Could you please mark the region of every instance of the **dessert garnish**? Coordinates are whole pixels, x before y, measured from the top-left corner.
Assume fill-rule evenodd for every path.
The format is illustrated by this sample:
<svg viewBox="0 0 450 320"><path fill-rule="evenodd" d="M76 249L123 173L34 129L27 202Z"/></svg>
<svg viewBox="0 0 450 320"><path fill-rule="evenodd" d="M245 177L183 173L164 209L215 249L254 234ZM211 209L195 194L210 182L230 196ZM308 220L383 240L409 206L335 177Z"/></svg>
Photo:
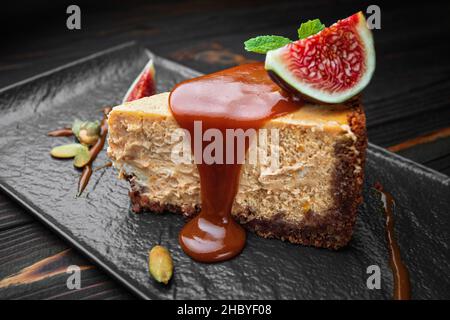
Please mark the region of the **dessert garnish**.
<svg viewBox="0 0 450 320"><path fill-rule="evenodd" d="M72 132L81 143L87 145L93 145L98 139L100 135L100 125L99 121L83 121L76 119L72 125Z"/></svg>
<svg viewBox="0 0 450 320"><path fill-rule="evenodd" d="M74 158L74 163L73 161L74 166L78 168L82 168L88 162L90 157L89 150L87 146L79 143L74 143L58 146L53 148L50 153L53 157L58 158Z"/></svg>
<svg viewBox="0 0 450 320"><path fill-rule="evenodd" d="M149 271L151 275L156 281L164 284L168 284L173 274L173 261L170 253L168 249L160 245L156 245L150 250L149 255Z"/></svg>
<svg viewBox="0 0 450 320"><path fill-rule="evenodd" d="M134 81L125 95L123 99L123 103L146 97L156 94L155 70L154 67L153 59L150 58L148 62L144 67L138 76Z"/></svg>
<svg viewBox="0 0 450 320"><path fill-rule="evenodd" d="M392 270L394 281L394 287L393 298L396 300L410 300L410 282L408 269L401 259L400 248L395 238L394 224L393 207L396 205L393 197L390 193L386 192L381 184L378 181L373 188L380 193L386 220L385 225L386 233L386 237L388 245L390 260L389 262Z"/></svg>
<svg viewBox="0 0 450 320"><path fill-rule="evenodd" d="M299 40L300 39L304 39L321 31L325 28L325 25L321 23L322 22L318 19L313 19L315 20L310 20L304 23L303 22L297 31Z"/></svg>
<svg viewBox="0 0 450 320"><path fill-rule="evenodd" d="M51 155L56 158L74 158L74 166L83 170L78 184L78 196L80 196L86 187L92 174L92 164L96 158L99 152L103 149L108 130L107 121L107 116L112 108L108 107L103 109L103 118L101 122L97 121L84 121L77 119L73 122L71 128L66 128L58 129L48 132L47 135L53 137L70 136L74 135L79 142L56 147L51 150ZM152 95L156 92L155 73L153 59L150 58L123 98L123 102L130 101ZM110 161L95 170L112 166Z"/></svg>
<svg viewBox="0 0 450 320"><path fill-rule="evenodd" d="M259 36L248 40L244 42L245 50L249 51L262 54L266 54L268 51L276 49L286 45L292 42L289 38L273 35L269 35L265 36Z"/></svg>
<svg viewBox="0 0 450 320"><path fill-rule="evenodd" d="M107 168L112 166L112 162L110 161L108 161L102 165L99 166L94 169L94 171L97 171L102 169Z"/></svg>
<svg viewBox="0 0 450 320"><path fill-rule="evenodd" d="M82 168L90 161L90 155L88 146L91 145L97 141L99 137L99 121L94 122L75 120L71 129L67 128L52 131L47 134L54 137L75 135L80 143L73 143L55 147L50 151L51 155L56 158L74 158L74 166L78 168Z"/></svg>
<svg viewBox="0 0 450 320"><path fill-rule="evenodd" d="M244 45L247 50L260 53L266 53L265 68L274 80L285 90L326 103L339 103L347 100L356 95L367 86L373 74L375 67L375 53L372 34L368 28L363 14L359 12L349 17L339 21L327 28L317 20L309 21L301 26L298 31L300 40L281 46L283 42L274 38L268 45L268 40L264 41L257 38L248 40ZM275 49L271 48L280 45ZM270 48L267 52L265 48Z"/></svg>
<svg viewBox="0 0 450 320"><path fill-rule="evenodd" d="M50 151L50 153L53 157L58 158L73 158L78 154L81 149L85 148L87 147L79 143L71 143L73 144L68 144L55 147Z"/></svg>
<svg viewBox="0 0 450 320"><path fill-rule="evenodd" d="M91 156L88 148L86 145L82 145L82 146L77 153L74 158L74 166L78 168L82 168L86 165L87 165L91 158Z"/></svg>
<svg viewBox="0 0 450 320"><path fill-rule="evenodd" d="M270 35L268 36L260 36L252 38L244 42L245 50L256 53L265 54L271 50L277 49L286 45L294 41L282 36ZM298 30L298 35L299 39L303 39L322 31L325 27L319 19L314 19L301 24Z"/></svg>
<svg viewBox="0 0 450 320"><path fill-rule="evenodd" d="M50 152L52 157L63 159L74 158L73 164L77 168L83 169L78 186L78 197L82 193L86 186L92 173L92 164L98 154L103 148L106 138L108 129L106 120L111 108L108 107L103 109L103 118L101 122L97 121L82 121L77 119L73 123L72 128L68 128L58 129L50 132L46 135L54 137L67 136L73 135L78 139L79 143L72 143L54 147Z"/></svg>
<svg viewBox="0 0 450 320"><path fill-rule="evenodd" d="M81 174L78 186L78 195L81 195L87 185L92 174L92 163L97 157L99 153L103 149L108 131L107 121L107 117L112 108L107 107L103 109L103 117L100 123L100 135L99 139L97 139L95 143L89 151L89 160L84 164L82 174Z"/></svg>
<svg viewBox="0 0 450 320"><path fill-rule="evenodd" d="M53 137L70 136L74 135L71 128L60 128L62 129L58 129L48 132L47 135Z"/></svg>

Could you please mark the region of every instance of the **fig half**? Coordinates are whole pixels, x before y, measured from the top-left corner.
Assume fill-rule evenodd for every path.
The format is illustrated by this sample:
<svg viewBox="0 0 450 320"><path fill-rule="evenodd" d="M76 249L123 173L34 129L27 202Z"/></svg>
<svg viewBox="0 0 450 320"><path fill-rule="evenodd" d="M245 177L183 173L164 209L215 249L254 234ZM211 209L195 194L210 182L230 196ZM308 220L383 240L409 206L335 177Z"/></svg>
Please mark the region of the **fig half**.
<svg viewBox="0 0 450 320"><path fill-rule="evenodd" d="M149 60L142 70L138 76L134 81L125 95L123 99L123 103L154 95L156 91L155 72L153 60L150 56Z"/></svg>
<svg viewBox="0 0 450 320"><path fill-rule="evenodd" d="M304 95L313 99L327 103L340 103L358 94L369 83L375 68L375 53L372 34L367 26L365 18L361 11L351 16L338 22L314 35L291 43L278 49L268 51L265 62L265 69L280 82L282 87L292 88Z"/></svg>

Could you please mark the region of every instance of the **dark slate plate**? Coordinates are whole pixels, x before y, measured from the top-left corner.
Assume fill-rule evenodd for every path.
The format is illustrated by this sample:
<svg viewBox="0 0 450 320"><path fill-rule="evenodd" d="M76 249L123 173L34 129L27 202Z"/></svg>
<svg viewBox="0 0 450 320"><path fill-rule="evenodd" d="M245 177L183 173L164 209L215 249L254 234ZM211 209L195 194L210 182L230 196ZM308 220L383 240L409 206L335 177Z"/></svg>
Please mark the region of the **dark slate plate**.
<svg viewBox="0 0 450 320"><path fill-rule="evenodd" d="M348 247L338 252L295 245L276 240L266 240L249 233L246 249L240 256L233 260L218 264L198 264L182 253L177 241L177 234L183 224L183 218L173 215L132 214L129 209L128 188L127 183L116 178L117 172L110 168L96 171L85 193L79 198L75 197L79 173L69 162L52 159L48 154L51 147L70 141L70 138L50 138L45 136L49 130L68 125L74 118L95 119L100 117L102 107L119 103L127 88L146 61L148 52L135 46L128 44L89 57L4 89L0 91L0 185L4 190L52 229L139 296L144 298L305 299L327 298L348 299L391 299L393 280L388 261L384 229L384 216L378 194L372 188L375 181L380 181L397 199L395 214L396 232L404 260L410 270L413 298L450 298L450 252L449 248L450 212L450 179L445 176L372 145L369 146L364 194L365 202L361 207L353 239ZM174 278L168 287L158 285L149 277L147 269L147 251L158 242L166 246L172 251L176 269ZM161 58L155 58L159 91L170 90L174 84L184 79L196 76L197 72ZM367 267L374 264L380 266L382 277L381 290L369 290L366 285ZM107 161L104 151L95 163L99 165Z"/></svg>

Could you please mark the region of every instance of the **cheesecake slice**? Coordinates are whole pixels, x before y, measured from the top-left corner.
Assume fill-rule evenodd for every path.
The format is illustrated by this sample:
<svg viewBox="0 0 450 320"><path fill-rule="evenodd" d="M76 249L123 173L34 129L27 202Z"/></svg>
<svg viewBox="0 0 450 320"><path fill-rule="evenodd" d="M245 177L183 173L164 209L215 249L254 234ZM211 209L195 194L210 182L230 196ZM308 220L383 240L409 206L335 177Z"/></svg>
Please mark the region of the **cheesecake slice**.
<svg viewBox="0 0 450 320"><path fill-rule="evenodd" d="M347 244L351 237L358 206L363 201L361 197L367 140L364 114L359 97L338 105L322 105L308 102L296 111L267 121L262 129L279 129L279 166L274 168L267 163L250 164L248 160L242 165L238 191L232 209L232 216L248 229L263 237L272 237L300 244L337 249ZM129 195L134 212L148 211L157 213L172 212L191 217L200 212L200 183L198 170L194 163L175 163L170 156L177 141L172 140L172 133L179 127L168 106L169 93L162 93L116 106L109 115L108 155L119 172L119 176L128 180L131 187Z"/></svg>

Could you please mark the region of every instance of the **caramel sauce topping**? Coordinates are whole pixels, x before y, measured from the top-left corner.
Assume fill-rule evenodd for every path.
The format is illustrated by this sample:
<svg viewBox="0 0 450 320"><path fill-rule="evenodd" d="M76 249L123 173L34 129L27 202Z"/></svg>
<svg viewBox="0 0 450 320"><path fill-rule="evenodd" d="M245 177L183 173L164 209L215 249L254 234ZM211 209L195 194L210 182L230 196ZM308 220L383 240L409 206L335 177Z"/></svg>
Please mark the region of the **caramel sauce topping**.
<svg viewBox="0 0 450 320"><path fill-rule="evenodd" d="M183 82L177 85L172 92L169 99L170 109L181 128L188 130L191 137L191 146L193 151L197 148L201 147L201 155L207 143L203 141L201 146L195 146L194 121L202 121L201 136L208 129L218 129L225 138L227 129L259 129L268 120L291 113L299 109L302 105L301 101L295 100L285 93L270 79L261 63L243 65ZM203 262L215 262L229 259L240 253L245 245L246 234L242 227L233 220L231 213L234 200L238 190L241 166L237 158L238 151L234 150L234 160L232 164L218 163L207 164L194 153L200 177L201 195L201 211L199 215L187 223L179 234L179 241L182 248L186 253L195 260ZM224 139L222 154L233 151L233 146L229 147ZM246 151L250 145L247 140L245 144Z"/></svg>

